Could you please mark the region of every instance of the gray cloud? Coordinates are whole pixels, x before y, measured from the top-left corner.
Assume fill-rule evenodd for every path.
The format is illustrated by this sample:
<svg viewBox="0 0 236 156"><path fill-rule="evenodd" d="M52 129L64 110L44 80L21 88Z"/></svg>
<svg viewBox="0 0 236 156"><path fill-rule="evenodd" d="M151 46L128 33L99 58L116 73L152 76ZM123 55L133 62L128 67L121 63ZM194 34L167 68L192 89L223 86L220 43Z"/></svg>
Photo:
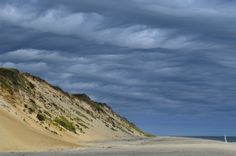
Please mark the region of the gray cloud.
<svg viewBox="0 0 236 156"><path fill-rule="evenodd" d="M98 1L94 0L49 0L14 0L10 1L1 0L0 5L0 66L13 67L38 75L70 92L86 92L96 100L109 103L115 110L133 120L142 127L155 133L164 134L178 134L182 135L207 134L203 131L214 131L214 135L234 131L236 127L232 125L236 113L235 98L235 87L236 83L235 64L236 56L234 51L236 38L235 2L230 0L216 0L207 2L202 0L177 0L173 1L159 0L102 0Z"/></svg>
<svg viewBox="0 0 236 156"><path fill-rule="evenodd" d="M67 10L62 8L50 9L43 14L31 13L34 8L21 8L10 5L7 5L1 8L0 17L2 21L11 23L11 24L27 28L31 28L45 32L54 33L60 35L69 35L79 37L83 37L89 40L94 40L101 44L105 43L107 44L111 44L123 47L136 48L157 48L157 47L174 49L188 46L192 46L192 41L190 41L194 39L194 36L187 35L177 36L173 36L176 30L172 30L157 28L151 28L145 25L138 25L138 24L129 26L115 27L109 28L106 24L106 18L96 13L82 13L84 12L72 13L68 12ZM201 44L200 42L195 44Z"/></svg>

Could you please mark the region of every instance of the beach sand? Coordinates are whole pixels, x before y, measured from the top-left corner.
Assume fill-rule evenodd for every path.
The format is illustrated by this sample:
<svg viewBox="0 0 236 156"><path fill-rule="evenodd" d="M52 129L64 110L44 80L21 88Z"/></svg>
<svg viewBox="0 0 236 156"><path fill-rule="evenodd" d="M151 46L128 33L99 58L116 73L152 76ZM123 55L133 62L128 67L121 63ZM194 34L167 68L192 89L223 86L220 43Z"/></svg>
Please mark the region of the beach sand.
<svg viewBox="0 0 236 156"><path fill-rule="evenodd" d="M213 141L198 139L185 138L165 137L156 137L158 138L146 139L129 140L117 141L89 143L89 142L83 144L89 147L82 149L78 149L63 151L35 152L28 153L26 152L16 153L10 152L12 153L0 153L0 156L23 156L21 155L28 156L81 156L79 155L88 156L236 156L236 144Z"/></svg>

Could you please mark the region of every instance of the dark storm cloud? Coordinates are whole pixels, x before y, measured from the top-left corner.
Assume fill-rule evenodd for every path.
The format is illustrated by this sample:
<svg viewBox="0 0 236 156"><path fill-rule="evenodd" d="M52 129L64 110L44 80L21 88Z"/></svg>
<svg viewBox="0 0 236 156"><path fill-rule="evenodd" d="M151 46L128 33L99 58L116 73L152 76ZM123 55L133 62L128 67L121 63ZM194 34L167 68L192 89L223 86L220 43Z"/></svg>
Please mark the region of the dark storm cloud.
<svg viewBox="0 0 236 156"><path fill-rule="evenodd" d="M166 125L175 125L177 130L183 130L177 134L184 134L185 125L196 124L190 135L201 131L201 126L221 121L226 125L233 121L236 114L235 96L236 74L236 55L234 51L236 38L235 1L227 0L216 0L208 2L204 0L177 0L173 1L161 0L78 0L15 0L9 1L1 0L0 5L0 66L18 68L41 76L54 84L58 85L71 92L84 92L88 93L97 100L110 103L118 111L130 118L148 130L155 132L153 124L158 125L159 133L164 134L173 133L160 124L165 120ZM235 131L236 127L229 127ZM147 122L154 119L155 121ZM178 122L181 126L177 126Z"/></svg>

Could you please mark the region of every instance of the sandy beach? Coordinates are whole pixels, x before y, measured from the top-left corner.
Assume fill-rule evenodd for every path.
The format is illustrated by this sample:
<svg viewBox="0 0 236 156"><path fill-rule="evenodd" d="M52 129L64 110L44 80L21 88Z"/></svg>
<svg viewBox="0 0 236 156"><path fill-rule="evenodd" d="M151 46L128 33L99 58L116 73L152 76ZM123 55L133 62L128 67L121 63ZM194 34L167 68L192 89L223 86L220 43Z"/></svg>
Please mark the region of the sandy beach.
<svg viewBox="0 0 236 156"><path fill-rule="evenodd" d="M66 150L60 151L34 152L20 152L0 153L0 156L59 156L75 156L79 155L90 156L133 156L133 155L138 156L156 156L154 155L163 156L236 156L236 144L230 143L227 144L223 142L214 141L198 139L185 138L163 137L156 137L158 138L146 139L129 140L117 141L101 142L91 143L88 142L83 144L88 147L81 149L77 149L65 151Z"/></svg>

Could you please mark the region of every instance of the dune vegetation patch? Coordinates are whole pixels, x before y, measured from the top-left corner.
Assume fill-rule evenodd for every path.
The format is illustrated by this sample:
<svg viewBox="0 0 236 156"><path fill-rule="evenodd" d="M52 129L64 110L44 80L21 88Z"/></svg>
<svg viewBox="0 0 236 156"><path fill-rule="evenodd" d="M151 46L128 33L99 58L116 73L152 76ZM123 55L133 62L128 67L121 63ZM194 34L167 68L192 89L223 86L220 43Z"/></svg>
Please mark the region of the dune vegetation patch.
<svg viewBox="0 0 236 156"><path fill-rule="evenodd" d="M63 116L59 116L61 117L56 117L54 121L66 129L72 132L76 133L76 129L73 123L68 120Z"/></svg>

